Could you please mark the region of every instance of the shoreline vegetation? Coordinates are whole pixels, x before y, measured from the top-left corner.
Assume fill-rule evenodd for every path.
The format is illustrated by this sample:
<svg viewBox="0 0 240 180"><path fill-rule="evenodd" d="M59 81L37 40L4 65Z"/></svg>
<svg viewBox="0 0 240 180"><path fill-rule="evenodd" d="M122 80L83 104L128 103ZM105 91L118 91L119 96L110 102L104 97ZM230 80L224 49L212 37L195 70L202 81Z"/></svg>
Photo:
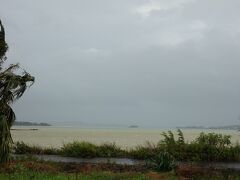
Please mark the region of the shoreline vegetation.
<svg viewBox="0 0 240 180"><path fill-rule="evenodd" d="M231 136L214 133L202 133L195 139L191 142L185 142L183 132L178 129L176 138L172 131L162 132L163 139L156 144L146 142L146 144L132 149L123 149L117 146L113 143L107 143L100 145L96 145L85 141L81 142L77 141L65 144L60 148L43 148L39 146L34 146L19 142L14 143L13 154L22 154L25 156L15 156L11 163L6 165L0 166L0 178L4 179L25 179L31 176L34 179L97 179L101 180L112 179L133 179L137 180L166 179L240 179L240 170L226 168L222 169L212 167L202 166L197 162L203 162L207 163L216 162L240 161L240 144L231 144ZM104 157L108 158L113 157L138 159L143 161L144 163L130 165L122 164L118 164L110 161L105 163L82 163L60 162L45 161L34 156L36 154L45 155L58 155L66 157L87 158ZM178 162L188 162L190 163L175 163Z"/></svg>
<svg viewBox="0 0 240 180"><path fill-rule="evenodd" d="M231 136L214 133L202 133L191 142L186 142L183 134L181 130L177 130L177 137L174 137L174 133L170 131L162 133L163 139L156 144L154 144L146 141L145 145L138 145L137 147L133 148L124 149L118 146L114 143L105 143L100 145L96 145L85 141L76 141L69 143L63 144L61 148L43 148L43 147L26 144L23 142L16 142L14 145L14 154L36 154L59 155L73 157L85 158L106 157L123 157L135 159L140 159L144 160L153 158L162 152L167 152L172 156L178 161L208 161L206 162L215 161L240 161L240 146L237 142L236 144L231 143Z"/></svg>

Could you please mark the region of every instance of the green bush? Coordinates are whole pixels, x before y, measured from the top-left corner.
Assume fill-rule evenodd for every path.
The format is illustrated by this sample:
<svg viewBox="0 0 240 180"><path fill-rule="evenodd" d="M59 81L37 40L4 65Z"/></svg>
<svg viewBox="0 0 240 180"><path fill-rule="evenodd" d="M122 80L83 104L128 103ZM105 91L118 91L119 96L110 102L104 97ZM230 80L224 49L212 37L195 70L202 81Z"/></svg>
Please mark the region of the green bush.
<svg viewBox="0 0 240 180"><path fill-rule="evenodd" d="M158 149L161 151L165 151L169 153L177 159L180 160L185 160L186 153L185 155L185 153L186 145L182 131L179 129L177 130L178 136L178 137L179 138L175 139L174 135L171 131L165 132L162 133L163 138L158 144Z"/></svg>
<svg viewBox="0 0 240 180"><path fill-rule="evenodd" d="M97 155L97 146L88 142L82 141L84 142L80 142L74 141L76 142L66 144L65 143L61 149L61 153L66 156L78 157L87 158L96 157Z"/></svg>
<svg viewBox="0 0 240 180"><path fill-rule="evenodd" d="M231 136L229 135L225 135L213 133L210 133L206 134L202 132L203 133L200 133L199 137L197 137L195 141L196 141L196 143L201 145L208 146L217 147L222 148L230 145L231 143Z"/></svg>
<svg viewBox="0 0 240 180"><path fill-rule="evenodd" d="M176 166L175 160L171 154L167 152L161 152L157 154L157 155L150 159L150 163L149 161L150 167L159 172L165 172L173 170L177 167Z"/></svg>
<svg viewBox="0 0 240 180"><path fill-rule="evenodd" d="M185 143L182 131L178 130L178 139L176 139L171 131L166 132L162 133L164 138L158 143L158 147L161 151L165 151L169 153L178 160L182 161L238 161L240 158L240 145L234 145L236 146L231 145L231 136L213 133L202 133L193 141L189 143Z"/></svg>
<svg viewBox="0 0 240 180"><path fill-rule="evenodd" d="M156 155L159 151L158 147L153 144L149 142L145 142L147 143L144 145L139 145L132 149L127 153L128 155L129 156L136 159L142 159L144 160L149 159L155 156L156 156Z"/></svg>
<svg viewBox="0 0 240 180"><path fill-rule="evenodd" d="M100 157L120 157L124 156L124 151L114 143L104 143L97 147L97 155Z"/></svg>

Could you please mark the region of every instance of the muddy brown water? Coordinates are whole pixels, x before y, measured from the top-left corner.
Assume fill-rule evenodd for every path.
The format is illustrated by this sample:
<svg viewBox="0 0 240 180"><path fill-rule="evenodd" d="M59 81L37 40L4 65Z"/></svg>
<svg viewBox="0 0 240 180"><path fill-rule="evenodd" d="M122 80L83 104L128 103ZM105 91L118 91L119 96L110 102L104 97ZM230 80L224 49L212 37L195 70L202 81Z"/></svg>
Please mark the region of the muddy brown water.
<svg viewBox="0 0 240 180"><path fill-rule="evenodd" d="M176 129L157 129L137 128L90 128L68 127L58 127L54 126L46 127L33 126L33 127L22 126L20 127L14 126L12 131L11 131L14 142L21 141L28 144L37 146L46 147L60 148L66 143L70 143L74 141L86 141L98 145L105 143L114 143L123 149L129 149L134 148L139 145L145 145L146 141L156 144L164 137L160 133L170 130L172 130L177 138L177 133ZM240 139L240 132L233 130L219 130L197 129L182 129L185 139L187 143L195 139L202 132L209 133L213 132L216 133L220 133L226 135L231 135L232 143L237 143ZM29 130L30 129L36 129L38 130Z"/></svg>

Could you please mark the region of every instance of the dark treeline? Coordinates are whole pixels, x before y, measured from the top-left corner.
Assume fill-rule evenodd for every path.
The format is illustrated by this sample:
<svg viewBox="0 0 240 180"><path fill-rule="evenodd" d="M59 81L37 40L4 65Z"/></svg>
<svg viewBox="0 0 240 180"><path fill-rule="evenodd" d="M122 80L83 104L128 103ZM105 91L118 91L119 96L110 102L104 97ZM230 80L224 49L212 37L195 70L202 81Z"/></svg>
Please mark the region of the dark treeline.
<svg viewBox="0 0 240 180"><path fill-rule="evenodd" d="M13 123L13 125L18 126L52 126L50 124L46 123L42 123L30 122L16 121Z"/></svg>

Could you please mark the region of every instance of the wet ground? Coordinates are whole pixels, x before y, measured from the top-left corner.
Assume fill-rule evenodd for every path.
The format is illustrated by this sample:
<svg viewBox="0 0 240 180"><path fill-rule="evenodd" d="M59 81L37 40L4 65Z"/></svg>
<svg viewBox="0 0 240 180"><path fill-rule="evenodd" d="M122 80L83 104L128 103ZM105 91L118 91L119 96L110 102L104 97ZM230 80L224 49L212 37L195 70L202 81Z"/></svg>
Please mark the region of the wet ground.
<svg viewBox="0 0 240 180"><path fill-rule="evenodd" d="M128 158L93 158L89 159L85 158L65 157L57 155L32 155L32 156L44 161L60 162L65 163L83 163L96 164L109 163L121 165L141 165L145 164L145 161L141 160L132 159ZM223 169L230 169L240 171L240 162L194 162L177 162L178 165L185 165L192 166L190 165L197 166L206 168ZM15 157L23 157L26 155L15 155Z"/></svg>

